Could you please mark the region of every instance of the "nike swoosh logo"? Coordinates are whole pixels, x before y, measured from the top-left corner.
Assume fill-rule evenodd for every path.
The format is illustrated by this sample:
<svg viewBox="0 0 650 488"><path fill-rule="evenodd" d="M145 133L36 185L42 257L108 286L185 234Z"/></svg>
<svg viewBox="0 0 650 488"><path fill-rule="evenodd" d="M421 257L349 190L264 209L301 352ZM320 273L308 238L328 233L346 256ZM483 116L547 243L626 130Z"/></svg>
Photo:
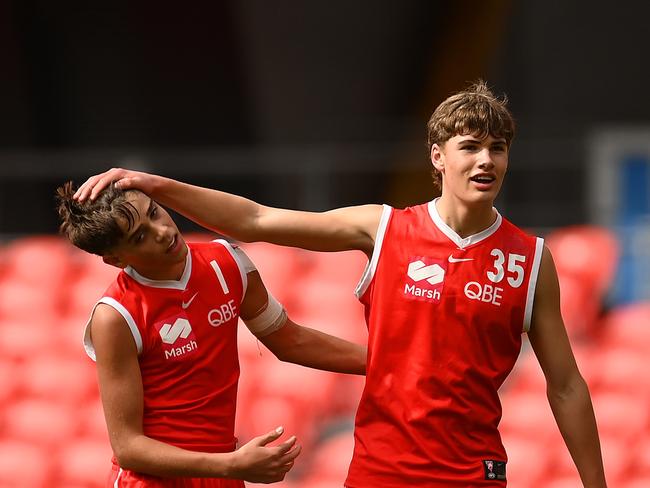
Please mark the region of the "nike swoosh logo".
<svg viewBox="0 0 650 488"><path fill-rule="evenodd" d="M198 292L196 292L190 299L190 300L186 302L182 302L182 305L181 305L183 309L187 309L194 299L198 294Z"/></svg>
<svg viewBox="0 0 650 488"><path fill-rule="evenodd" d="M449 256L448 260L450 264L451 263L456 263L460 262L473 261L473 258L454 258L453 256Z"/></svg>

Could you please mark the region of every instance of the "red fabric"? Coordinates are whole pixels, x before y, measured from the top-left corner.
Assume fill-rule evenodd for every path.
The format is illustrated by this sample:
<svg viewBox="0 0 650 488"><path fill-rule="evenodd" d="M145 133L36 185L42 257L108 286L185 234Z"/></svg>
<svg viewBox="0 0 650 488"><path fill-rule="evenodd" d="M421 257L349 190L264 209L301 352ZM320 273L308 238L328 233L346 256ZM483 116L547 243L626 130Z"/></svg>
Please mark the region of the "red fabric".
<svg viewBox="0 0 650 488"><path fill-rule="evenodd" d="M142 337L142 352L139 357L144 393L143 427L145 435L164 442L188 449L210 452L232 451L235 447L234 424L239 368L236 339L239 310L243 294L242 278L236 262L224 245L212 242L188 244L191 254L191 273L185 289L160 288L143 284L122 271L105 295L116 300L130 312ZM174 343L163 343L161 329L172 327L179 319L189 321L191 332L167 335L167 340ZM214 259L218 263L228 287L226 294L211 263ZM220 318L227 319L217 326L210 324ZM189 304L185 309L181 303Z"/></svg>
<svg viewBox="0 0 650 488"><path fill-rule="evenodd" d="M244 488L244 482L240 480L225 479L219 478L163 478L136 473L128 470L122 470L114 463L106 485L107 488Z"/></svg>
<svg viewBox="0 0 650 488"><path fill-rule="evenodd" d="M430 487L505 486L505 481L486 481L483 460L506 461L506 455L497 427L502 413L497 391L512 368L520 351L524 313L537 239L528 235L504 219L494 233L461 249L435 224L425 204L403 210L394 210L388 222L373 280L360 299L365 304L369 335L367 377L356 419L354 454L346 484L350 488L377 486L384 488L421 486ZM494 248L503 252L504 276L496 280L488 278L488 272L496 272ZM507 270L511 254L521 256L513 261L523 272L520 284L514 266ZM420 268L437 265L428 273ZM433 284L422 277L432 275Z"/></svg>

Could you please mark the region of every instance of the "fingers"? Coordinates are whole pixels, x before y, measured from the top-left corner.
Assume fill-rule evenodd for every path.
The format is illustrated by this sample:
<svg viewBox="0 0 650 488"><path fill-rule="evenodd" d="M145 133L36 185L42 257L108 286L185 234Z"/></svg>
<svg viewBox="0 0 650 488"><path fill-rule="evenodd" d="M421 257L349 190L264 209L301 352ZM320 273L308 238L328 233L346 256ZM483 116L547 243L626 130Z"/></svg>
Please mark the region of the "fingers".
<svg viewBox="0 0 650 488"><path fill-rule="evenodd" d="M302 446L298 445L291 450L285 453L278 461L283 466L289 465L289 470L293 465L294 461L298 456L301 452Z"/></svg>
<svg viewBox="0 0 650 488"><path fill-rule="evenodd" d="M255 443L260 446L264 446L280 437L284 431L284 427L280 426L276 428L276 429L254 439Z"/></svg>
<svg viewBox="0 0 650 488"><path fill-rule="evenodd" d="M278 453L283 454L287 453L295 444L297 440L296 436L292 436L281 444L277 446L278 452Z"/></svg>
<svg viewBox="0 0 650 488"><path fill-rule="evenodd" d="M82 202L88 199L95 200L101 191L110 185L114 181L119 181L123 176L124 170L118 168L114 168L101 174L92 176L85 181L74 194L73 198L80 202ZM118 187L125 188L124 184L120 183Z"/></svg>

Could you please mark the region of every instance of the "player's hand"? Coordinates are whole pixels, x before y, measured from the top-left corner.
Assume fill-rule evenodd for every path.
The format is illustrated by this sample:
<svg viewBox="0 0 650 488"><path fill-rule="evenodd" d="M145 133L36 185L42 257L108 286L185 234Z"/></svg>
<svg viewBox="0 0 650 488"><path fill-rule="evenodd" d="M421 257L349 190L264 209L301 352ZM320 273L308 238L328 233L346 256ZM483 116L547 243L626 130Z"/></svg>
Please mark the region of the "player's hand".
<svg viewBox="0 0 650 488"><path fill-rule="evenodd" d="M136 189L141 191L146 194L151 194L157 176L146 173L120 168L113 168L105 172L91 177L83 183L75 193L74 199L82 202L88 199L92 200L96 199L100 192L110 185L112 182L116 182L116 186L120 189L124 190L129 189Z"/></svg>
<svg viewBox="0 0 650 488"><path fill-rule="evenodd" d="M233 461L229 477L257 483L273 483L283 480L286 474L293 466L295 458L300 454L301 446L296 445L296 437L292 436L286 441L276 446L268 446L266 445L279 438L283 432L283 427L278 427L277 429L266 434L255 438L234 452Z"/></svg>

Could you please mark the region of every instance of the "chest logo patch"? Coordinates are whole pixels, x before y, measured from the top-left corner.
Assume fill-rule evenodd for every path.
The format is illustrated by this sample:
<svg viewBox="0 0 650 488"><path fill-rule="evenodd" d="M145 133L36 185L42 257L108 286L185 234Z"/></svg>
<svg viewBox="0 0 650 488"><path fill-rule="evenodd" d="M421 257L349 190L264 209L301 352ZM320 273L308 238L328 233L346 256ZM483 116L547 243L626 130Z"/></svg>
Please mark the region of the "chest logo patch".
<svg viewBox="0 0 650 488"><path fill-rule="evenodd" d="M407 278L403 289L404 295L410 298L423 301L435 302L439 302L441 298L443 285L446 271L446 261L423 257L413 257L408 265L406 274Z"/></svg>
<svg viewBox="0 0 650 488"><path fill-rule="evenodd" d="M169 319L155 324L161 338L164 355L166 360L179 359L197 350L198 345L190 323L188 319L183 317L177 317L173 322Z"/></svg>

